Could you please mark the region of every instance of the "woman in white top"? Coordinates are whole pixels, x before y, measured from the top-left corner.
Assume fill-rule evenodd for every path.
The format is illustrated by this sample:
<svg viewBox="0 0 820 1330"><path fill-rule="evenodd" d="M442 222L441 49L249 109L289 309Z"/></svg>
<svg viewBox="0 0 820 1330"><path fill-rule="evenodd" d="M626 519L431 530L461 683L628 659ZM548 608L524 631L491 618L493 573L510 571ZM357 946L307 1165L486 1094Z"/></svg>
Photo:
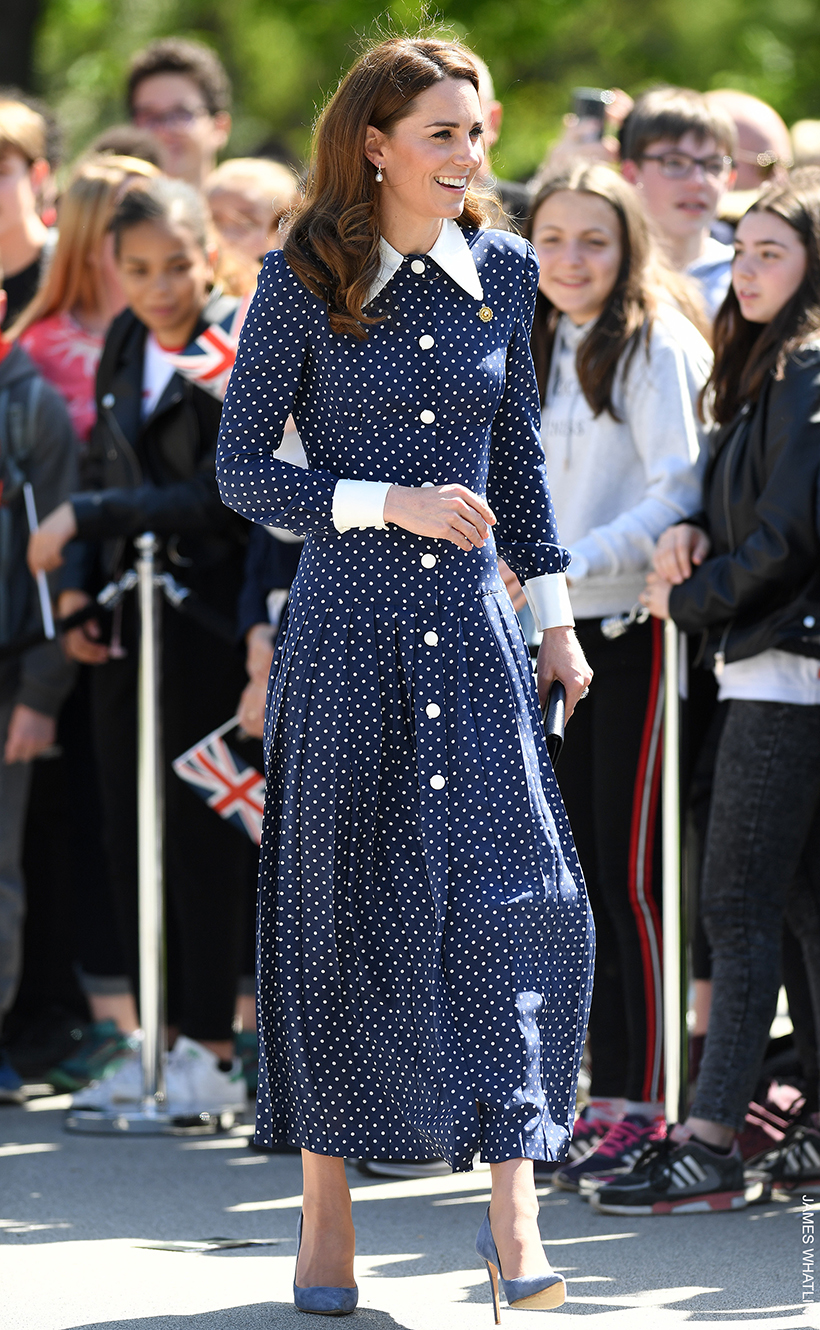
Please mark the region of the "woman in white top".
<svg viewBox="0 0 820 1330"><path fill-rule="evenodd" d="M636 605L659 533L698 507L700 435L695 402L712 365L709 346L682 308L697 316L683 279L665 270L654 252L635 191L606 166L580 164L546 181L534 200L528 231L541 262L532 347L543 405L542 438L561 537L571 553L568 580L577 633L595 674L595 687L569 729L559 776L600 933L591 1027L593 1103L575 1125L574 1153L588 1158L562 1166L557 1179L565 1186L578 1187L578 1173L620 1164L656 1130L662 1107L658 798L662 699L660 624L634 622L623 632L621 622ZM605 1135L604 1156L586 1154ZM621 635L610 636L614 620Z"/></svg>

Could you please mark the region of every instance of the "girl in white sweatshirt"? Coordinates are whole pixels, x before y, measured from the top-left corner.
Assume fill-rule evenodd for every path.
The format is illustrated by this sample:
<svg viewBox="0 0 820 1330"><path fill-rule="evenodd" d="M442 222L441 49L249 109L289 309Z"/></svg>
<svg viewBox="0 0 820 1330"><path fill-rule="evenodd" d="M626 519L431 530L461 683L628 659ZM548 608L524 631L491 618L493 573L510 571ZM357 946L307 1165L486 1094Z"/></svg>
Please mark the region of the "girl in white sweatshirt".
<svg viewBox="0 0 820 1330"><path fill-rule="evenodd" d="M572 551L568 580L578 636L595 674L590 694L573 719L558 774L596 916L598 955L591 1024L592 1103L578 1123L569 1165L558 1166L557 1181L575 1189L583 1175L628 1164L634 1152L663 1127L659 809L662 701L662 644L658 621L635 623L614 639L601 626L636 607L658 534L700 506L700 438L695 402L712 366L709 345L684 311L698 317L681 278L665 271L654 253L637 194L608 167L580 165L544 183L534 200L527 230L542 265L532 342L543 405L543 443L562 542Z"/></svg>

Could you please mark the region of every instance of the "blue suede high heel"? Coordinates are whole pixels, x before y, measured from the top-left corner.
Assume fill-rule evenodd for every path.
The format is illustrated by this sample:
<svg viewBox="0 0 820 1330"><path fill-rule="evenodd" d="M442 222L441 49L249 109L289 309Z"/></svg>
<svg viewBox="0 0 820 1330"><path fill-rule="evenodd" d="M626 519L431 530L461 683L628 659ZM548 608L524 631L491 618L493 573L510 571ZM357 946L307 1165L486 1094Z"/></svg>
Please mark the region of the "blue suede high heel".
<svg viewBox="0 0 820 1330"><path fill-rule="evenodd" d="M298 1287L294 1276L293 1289L295 1308L303 1312L331 1316L342 1316L350 1314L357 1308L358 1290L356 1284L351 1288L344 1287L318 1286L303 1288ZM302 1233L302 1214L300 1213L297 1228L297 1267Z"/></svg>
<svg viewBox="0 0 820 1330"><path fill-rule="evenodd" d="M508 1304L511 1308L527 1310L548 1309L559 1307L564 1303L566 1295L566 1284L563 1275L553 1273L538 1276L507 1280L503 1278L497 1248L492 1234L488 1209L476 1240L476 1250L487 1266L492 1291L495 1325L500 1324L499 1282L503 1290Z"/></svg>

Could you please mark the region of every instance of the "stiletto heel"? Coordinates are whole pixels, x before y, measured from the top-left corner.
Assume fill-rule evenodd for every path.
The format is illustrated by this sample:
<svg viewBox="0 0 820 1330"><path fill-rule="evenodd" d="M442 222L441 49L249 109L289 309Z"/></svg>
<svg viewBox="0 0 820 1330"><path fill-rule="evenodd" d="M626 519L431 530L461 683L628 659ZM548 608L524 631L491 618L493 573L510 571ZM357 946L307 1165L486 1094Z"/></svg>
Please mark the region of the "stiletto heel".
<svg viewBox="0 0 820 1330"><path fill-rule="evenodd" d="M495 1324L500 1325L500 1304L498 1280L498 1268L489 1261L485 1261L486 1264L491 1287Z"/></svg>
<svg viewBox="0 0 820 1330"><path fill-rule="evenodd" d="M545 1275L508 1280L504 1280L496 1245L492 1234L488 1209L476 1240L476 1252L486 1263L492 1288L495 1325L500 1323L499 1283L503 1289L509 1308L530 1310L551 1309L564 1305L566 1294L566 1284L563 1275L552 1273Z"/></svg>
<svg viewBox="0 0 820 1330"><path fill-rule="evenodd" d="M358 1298L358 1287L354 1284L353 1288L326 1286L298 1287L294 1276L293 1291L295 1308L304 1312L332 1316L341 1316L350 1314L356 1309ZM297 1252L296 1259L297 1269L302 1233L302 1215L300 1211L297 1227Z"/></svg>

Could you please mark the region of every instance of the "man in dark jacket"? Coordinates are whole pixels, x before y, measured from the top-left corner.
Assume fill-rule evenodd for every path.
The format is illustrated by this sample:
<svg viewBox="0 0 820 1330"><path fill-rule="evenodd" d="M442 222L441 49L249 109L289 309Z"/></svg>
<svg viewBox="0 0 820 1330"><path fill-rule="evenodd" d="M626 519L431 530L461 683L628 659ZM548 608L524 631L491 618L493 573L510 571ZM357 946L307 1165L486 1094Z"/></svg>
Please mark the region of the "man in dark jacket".
<svg viewBox="0 0 820 1330"><path fill-rule="evenodd" d="M43 380L22 347L0 342L0 648L43 629L36 586L26 566L28 527L23 490L25 483L31 484L37 512L48 513L66 498L76 482L75 464L76 448L68 413L62 397ZM0 1026L14 999L20 976L24 903L21 853L32 760L54 743L57 712L71 685L75 668L66 659L56 640L0 662L0 740L3 750L0 766ZM20 1099L20 1080L0 1050L0 1101ZM0 291L0 322L6 301L5 293Z"/></svg>

